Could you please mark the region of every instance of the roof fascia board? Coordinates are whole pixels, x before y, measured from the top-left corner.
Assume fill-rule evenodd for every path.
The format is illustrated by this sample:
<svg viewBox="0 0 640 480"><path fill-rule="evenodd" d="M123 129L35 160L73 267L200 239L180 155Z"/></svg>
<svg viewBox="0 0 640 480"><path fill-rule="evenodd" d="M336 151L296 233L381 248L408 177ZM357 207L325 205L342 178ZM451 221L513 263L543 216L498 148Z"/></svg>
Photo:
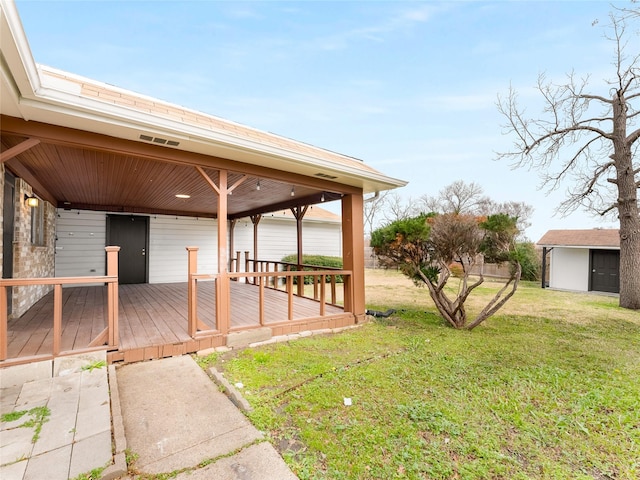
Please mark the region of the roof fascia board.
<svg viewBox="0 0 640 480"><path fill-rule="evenodd" d="M331 172L358 180L366 180L379 186L381 190L404 186L407 182L389 177L378 173L361 171L357 168L298 153L227 134L171 120L131 109L126 107L85 98L81 98L64 91L56 90L50 87L43 87L37 93L34 99L22 99L20 103L25 107L50 111L65 115L71 115L94 121L107 123L137 131L149 131L157 135L173 137L177 139L194 141L207 145L219 146L243 152L256 153L289 163L306 165L324 172Z"/></svg>
<svg viewBox="0 0 640 480"><path fill-rule="evenodd" d="M18 13L15 3L7 0L0 0L0 23L1 39L4 53L14 81L21 95L28 97L33 95L41 88L40 76Z"/></svg>

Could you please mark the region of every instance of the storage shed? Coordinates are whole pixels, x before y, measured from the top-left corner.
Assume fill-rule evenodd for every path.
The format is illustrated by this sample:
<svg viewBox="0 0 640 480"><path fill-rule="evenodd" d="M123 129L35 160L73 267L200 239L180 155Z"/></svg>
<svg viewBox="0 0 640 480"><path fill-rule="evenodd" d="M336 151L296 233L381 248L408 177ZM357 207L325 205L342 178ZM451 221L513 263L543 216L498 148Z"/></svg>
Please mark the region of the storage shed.
<svg viewBox="0 0 640 480"><path fill-rule="evenodd" d="M542 248L543 256L543 262L542 287L576 291L595 291L615 293L619 293L620 239L618 229L602 229L597 228L578 230L550 230L536 243Z"/></svg>

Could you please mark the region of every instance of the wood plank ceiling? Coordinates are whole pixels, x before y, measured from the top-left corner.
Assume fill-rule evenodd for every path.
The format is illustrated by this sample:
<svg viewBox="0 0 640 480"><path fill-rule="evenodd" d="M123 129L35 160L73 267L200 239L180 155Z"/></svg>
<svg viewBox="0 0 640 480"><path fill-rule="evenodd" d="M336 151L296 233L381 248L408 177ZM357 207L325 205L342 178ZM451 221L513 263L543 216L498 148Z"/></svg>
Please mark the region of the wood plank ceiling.
<svg viewBox="0 0 640 480"><path fill-rule="evenodd" d="M208 217L217 217L217 195L193 165L154 160L136 156L43 141L5 163L6 167L18 176L33 176L55 201L57 207L117 212L169 214ZM228 197L228 218L238 218L258 213L266 213L303 205L338 199L342 195L317 188L293 184L289 181L252 175L230 171L228 185L232 186L243 178L247 177ZM23 142L28 138L2 133L2 152ZM218 170L207 166L203 171L218 185ZM189 198L179 198L175 195L189 195ZM35 194L44 195L34 186Z"/></svg>

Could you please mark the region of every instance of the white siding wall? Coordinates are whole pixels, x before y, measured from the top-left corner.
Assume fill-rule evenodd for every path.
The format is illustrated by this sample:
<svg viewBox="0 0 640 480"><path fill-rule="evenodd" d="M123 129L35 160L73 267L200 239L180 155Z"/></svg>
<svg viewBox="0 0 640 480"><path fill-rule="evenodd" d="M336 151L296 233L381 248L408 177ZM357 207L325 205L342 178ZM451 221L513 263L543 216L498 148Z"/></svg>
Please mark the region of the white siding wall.
<svg viewBox="0 0 640 480"><path fill-rule="evenodd" d="M280 261L284 256L297 253L297 241L296 220L268 217L263 217L258 226L258 255L260 260ZM342 236L340 223L316 222L303 220L303 253L332 256L342 256ZM244 261L244 251L248 251L253 258L253 225L249 219L238 221L234 231L234 250L242 253L242 261ZM235 252L231 252L231 256L235 256Z"/></svg>
<svg viewBox="0 0 640 480"><path fill-rule="evenodd" d="M198 273L217 273L217 221L212 219L155 215L150 217L149 260L149 283L187 282L187 246L198 246Z"/></svg>
<svg viewBox="0 0 640 480"><path fill-rule="evenodd" d="M555 247L551 252L550 276L549 285L552 288L579 291L588 291L589 271L589 249L577 248L569 248Z"/></svg>
<svg viewBox="0 0 640 480"><path fill-rule="evenodd" d="M150 219L150 230L148 258L149 262L149 283L183 282L187 280L187 246L198 246L198 272L203 273L215 273L217 269L217 220L157 215L152 215ZM55 272L55 276L80 276L105 275L106 212L99 212L58 209L57 214L57 234Z"/></svg>
<svg viewBox="0 0 640 480"><path fill-rule="evenodd" d="M55 277L105 275L106 259L105 247L106 235L106 216L104 212L99 212L58 209L56 222Z"/></svg>

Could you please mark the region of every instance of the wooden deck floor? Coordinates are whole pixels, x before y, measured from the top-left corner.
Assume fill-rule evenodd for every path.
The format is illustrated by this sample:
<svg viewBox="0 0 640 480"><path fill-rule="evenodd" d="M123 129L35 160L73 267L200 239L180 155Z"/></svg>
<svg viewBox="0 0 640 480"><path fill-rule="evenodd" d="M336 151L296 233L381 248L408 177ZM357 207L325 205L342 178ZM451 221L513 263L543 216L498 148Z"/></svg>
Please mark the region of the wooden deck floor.
<svg viewBox="0 0 640 480"><path fill-rule="evenodd" d="M119 285L119 352L171 345L185 344L194 340L187 334L187 283L159 284ZM107 326L105 305L107 296L106 287L102 286L63 288L63 318L62 351L84 349ZM51 354L53 342L53 292L44 297L20 318L8 320L8 359ZM259 326L259 314L258 287L238 282L231 282L231 328L238 328ZM212 329L216 329L214 282L198 282L198 314L200 319ZM265 324L286 322L288 314L286 293L265 288ZM309 299L294 297L294 319L319 317L319 303ZM327 305L325 315L343 314L343 308Z"/></svg>

